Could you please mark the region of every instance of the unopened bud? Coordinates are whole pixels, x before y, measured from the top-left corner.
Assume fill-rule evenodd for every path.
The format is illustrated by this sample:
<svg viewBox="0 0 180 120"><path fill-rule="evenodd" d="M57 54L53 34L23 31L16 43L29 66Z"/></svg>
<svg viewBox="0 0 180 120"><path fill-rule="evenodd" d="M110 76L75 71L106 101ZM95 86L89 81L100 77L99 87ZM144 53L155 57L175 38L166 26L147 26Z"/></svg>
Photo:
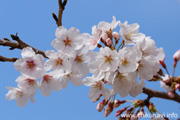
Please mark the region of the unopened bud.
<svg viewBox="0 0 180 120"><path fill-rule="evenodd" d="M166 75L162 77L162 81L165 83L169 83L171 80L169 75Z"/></svg>
<svg viewBox="0 0 180 120"><path fill-rule="evenodd" d="M175 85L175 90L180 89L180 84L179 83Z"/></svg>
<svg viewBox="0 0 180 120"><path fill-rule="evenodd" d="M170 91L169 93L168 91L168 96L171 98L175 97L174 96L174 92Z"/></svg>
<svg viewBox="0 0 180 120"><path fill-rule="evenodd" d="M100 113L104 108L104 104L102 102L97 104L97 108L96 108Z"/></svg>
<svg viewBox="0 0 180 120"><path fill-rule="evenodd" d="M113 102L109 102L108 106L105 108L104 112L104 116L107 117L113 110L113 105L114 103Z"/></svg>
<svg viewBox="0 0 180 120"><path fill-rule="evenodd" d="M105 43L108 38L108 34L105 32L104 32L101 38L102 42Z"/></svg>
<svg viewBox="0 0 180 120"><path fill-rule="evenodd" d="M164 74L161 68L158 72L159 75L164 76Z"/></svg>
<svg viewBox="0 0 180 120"><path fill-rule="evenodd" d="M109 38L107 39L106 40L106 44L109 46L111 46L113 43L111 39Z"/></svg>
<svg viewBox="0 0 180 120"><path fill-rule="evenodd" d="M175 53L173 57L174 61L177 61L175 62L179 61L180 57L180 49L176 52Z"/></svg>
<svg viewBox="0 0 180 120"><path fill-rule="evenodd" d="M170 120L166 117L164 117L165 120Z"/></svg>
<svg viewBox="0 0 180 120"><path fill-rule="evenodd" d="M166 63L165 65L164 61L159 61L161 65L165 70L166 68Z"/></svg>
<svg viewBox="0 0 180 120"><path fill-rule="evenodd" d="M120 38L120 34L117 32L113 32L112 35L115 40L116 45L117 44Z"/></svg>
<svg viewBox="0 0 180 120"><path fill-rule="evenodd" d="M116 113L116 117L120 116L127 108L123 108L123 109L117 111Z"/></svg>
<svg viewBox="0 0 180 120"><path fill-rule="evenodd" d="M121 101L117 100L114 100L114 103L113 108L117 108L118 107L122 104L126 102L126 100Z"/></svg>
<svg viewBox="0 0 180 120"><path fill-rule="evenodd" d="M153 103L150 103L148 107L148 108L151 113L155 113L157 111Z"/></svg>

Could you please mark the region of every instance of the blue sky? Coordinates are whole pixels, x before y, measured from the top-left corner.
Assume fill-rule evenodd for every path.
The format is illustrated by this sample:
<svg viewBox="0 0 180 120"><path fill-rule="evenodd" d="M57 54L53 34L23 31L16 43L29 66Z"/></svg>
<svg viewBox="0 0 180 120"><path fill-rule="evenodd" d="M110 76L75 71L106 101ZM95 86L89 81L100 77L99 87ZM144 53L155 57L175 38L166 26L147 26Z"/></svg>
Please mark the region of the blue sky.
<svg viewBox="0 0 180 120"><path fill-rule="evenodd" d="M140 24L140 31L155 40L157 47L163 47L166 55L166 62L171 73L173 61L172 58L173 54L180 48L180 7L180 2L177 0L69 0L66 7L63 17L63 24L66 28L77 27L82 33L86 32L91 34L91 27L98 24L101 21L105 21L112 22L112 16L116 16L116 18L122 22L127 21L130 23L136 23ZM69 120L73 119L78 120L110 120L115 119L115 113L118 109L114 110L112 114L106 118L104 118L103 113L96 112L96 107L97 103L92 103L88 97L89 87L82 86L76 87L70 84L67 89L52 93L48 98L41 95L39 90L35 97L36 102L33 104L29 102L28 105L22 108L16 106L15 101L9 101L5 99L5 94L9 91L4 87L9 86L17 86L16 79L20 74L19 72L15 70L13 63L0 63L0 107L0 119L5 120L9 120L13 119L24 120L40 119L47 120ZM14 34L18 32L19 37L27 43L43 51L53 49L51 42L55 37L55 33L56 25L54 20L51 15L54 11L57 15L58 7L57 0L32 0L28 1L22 0L0 0L0 38L6 37L10 39L10 34ZM166 112L170 113L175 112L180 116L180 105L174 102L160 99L153 98L152 100L159 111L163 113ZM9 51L7 47L0 47L0 55L8 57L20 57L20 50ZM153 89L164 90L158 86L160 86L158 82L154 83L146 83L146 86ZM176 72L177 77L179 74L180 68L178 65ZM138 98L144 99L147 95L140 95ZM132 99L134 98L128 97L126 99ZM122 100L124 98L118 98Z"/></svg>

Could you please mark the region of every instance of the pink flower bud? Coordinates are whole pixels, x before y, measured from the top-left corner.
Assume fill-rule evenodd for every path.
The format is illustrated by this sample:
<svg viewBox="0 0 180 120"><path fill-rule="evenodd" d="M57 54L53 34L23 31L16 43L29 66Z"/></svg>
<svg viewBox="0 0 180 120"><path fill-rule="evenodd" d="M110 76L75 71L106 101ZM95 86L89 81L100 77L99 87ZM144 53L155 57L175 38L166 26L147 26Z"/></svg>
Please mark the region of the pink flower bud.
<svg viewBox="0 0 180 120"><path fill-rule="evenodd" d="M111 39L109 38L107 40L106 38L106 43L109 47L110 46L113 44Z"/></svg>
<svg viewBox="0 0 180 120"><path fill-rule="evenodd" d="M180 58L180 49L174 54L173 58L175 62L176 61L177 62Z"/></svg>
<svg viewBox="0 0 180 120"><path fill-rule="evenodd" d="M100 113L104 108L104 104L102 102L97 104L97 108L96 108Z"/></svg>
<svg viewBox="0 0 180 120"><path fill-rule="evenodd" d="M126 102L126 100L121 101L117 100L115 100L114 103L113 108L117 108L118 107L122 104Z"/></svg>
<svg viewBox="0 0 180 120"><path fill-rule="evenodd" d="M170 76L168 75L164 75L166 76L162 77L162 81L165 83L169 83L170 81Z"/></svg>
<svg viewBox="0 0 180 120"><path fill-rule="evenodd" d="M145 114L141 111L139 112L138 112L137 116L138 118L142 118L144 115Z"/></svg>
<svg viewBox="0 0 180 120"><path fill-rule="evenodd" d="M174 94L171 90L169 93L168 91L168 96L171 98L175 97L174 96Z"/></svg>
<svg viewBox="0 0 180 120"><path fill-rule="evenodd" d="M117 111L116 113L116 117L121 115L127 108L123 108L123 109Z"/></svg>
<svg viewBox="0 0 180 120"><path fill-rule="evenodd" d="M108 106L105 108L104 112L104 116L107 117L113 110L113 105L114 103L113 102L109 102Z"/></svg>
<svg viewBox="0 0 180 120"><path fill-rule="evenodd" d="M102 37L102 41L105 42L106 42L107 38L108 40L108 35L105 31L105 33L103 33Z"/></svg>
<svg viewBox="0 0 180 120"><path fill-rule="evenodd" d="M175 89L178 90L176 89L180 89L180 84L179 83L175 85Z"/></svg>
<svg viewBox="0 0 180 120"><path fill-rule="evenodd" d="M113 32L112 35L114 39L118 41L120 38L120 34L116 32Z"/></svg>

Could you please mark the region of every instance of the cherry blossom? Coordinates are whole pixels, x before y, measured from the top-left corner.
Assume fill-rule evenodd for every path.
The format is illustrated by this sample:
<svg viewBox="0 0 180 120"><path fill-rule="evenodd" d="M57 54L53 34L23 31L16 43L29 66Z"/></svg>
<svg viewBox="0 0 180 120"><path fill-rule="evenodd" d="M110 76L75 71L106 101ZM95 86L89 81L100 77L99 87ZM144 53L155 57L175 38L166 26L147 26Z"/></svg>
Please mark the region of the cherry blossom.
<svg viewBox="0 0 180 120"><path fill-rule="evenodd" d="M98 28L102 30L102 32L112 32L117 26L120 22L121 21L116 21L116 17L114 16L113 15L113 19L111 23L110 23L103 21L98 24Z"/></svg>
<svg viewBox="0 0 180 120"><path fill-rule="evenodd" d="M10 90L9 91L6 95L6 99L11 100L15 99L17 106L22 107L23 107L29 102L27 94L25 94L25 92L18 88L12 87L5 87Z"/></svg>
<svg viewBox="0 0 180 120"><path fill-rule="evenodd" d="M17 78L16 81L17 83L18 81L18 86L21 90L25 91L25 93L29 96L34 96L36 94L38 87L39 89L39 84L38 80L25 76L21 76Z"/></svg>
<svg viewBox="0 0 180 120"><path fill-rule="evenodd" d="M81 35L79 30L73 27L68 30L65 27L61 26L57 28L56 31L55 36L56 34L56 39L53 40L52 45L56 50L59 50L66 53L70 53L74 50L76 50L80 49L83 45L84 44L82 35Z"/></svg>
<svg viewBox="0 0 180 120"><path fill-rule="evenodd" d="M93 61L92 65L93 64L99 64L98 66L99 70L104 71L104 72L107 71L113 71L117 70L118 62L118 56L116 51L114 49L113 52L110 48L106 47L104 48L100 48L100 51L96 57L96 61Z"/></svg>
<svg viewBox="0 0 180 120"><path fill-rule="evenodd" d="M122 23L118 24L120 25L120 34L122 38L125 42L126 45L135 45L133 44L143 40L145 37L145 35L141 33L139 33L139 28L140 26L136 23L130 25L129 26L127 21L126 20L123 25Z"/></svg>
<svg viewBox="0 0 180 120"><path fill-rule="evenodd" d="M133 72L138 68L139 64L138 62L141 60L142 54L138 49L129 47L130 46L127 46L125 47L118 52L119 56L119 62L120 60L119 65L120 69L118 70L122 73L128 73Z"/></svg>
<svg viewBox="0 0 180 120"><path fill-rule="evenodd" d="M70 80L72 84L76 86L81 86L82 84L81 76L72 72L68 73L70 72L65 72L67 73L63 73L57 77L60 79L61 88L64 89L66 89L69 83Z"/></svg>
<svg viewBox="0 0 180 120"><path fill-rule="evenodd" d="M83 84L87 86L91 86L89 93L89 95L88 95L91 101L93 101L97 99L100 95L100 92L102 92L103 97L107 100L108 100L110 96L108 95L110 95L109 91L105 86L101 80L95 79L91 77L85 77L87 78L83 79Z"/></svg>
<svg viewBox="0 0 180 120"><path fill-rule="evenodd" d="M46 96L50 96L51 92L51 88L53 91L59 91L61 88L60 82L57 78L53 77L52 73L46 74L48 73L44 74L41 80L40 87L40 88L42 95Z"/></svg>
<svg viewBox="0 0 180 120"><path fill-rule="evenodd" d="M23 49L21 53L22 57L23 57L22 59L18 59L14 64L14 65L16 69L17 70L19 71L24 75L32 77L37 78L37 79L42 77L42 74L45 72L43 68L44 66L44 60L43 56L39 54L35 54L35 53L31 47L27 47Z"/></svg>
<svg viewBox="0 0 180 120"><path fill-rule="evenodd" d="M45 63L45 69L46 71L53 70L60 70L67 71L71 71L71 67L72 67L71 61L70 61L68 56L62 52L58 51L60 52L56 52L52 50L49 50L45 52L46 56L49 58Z"/></svg>

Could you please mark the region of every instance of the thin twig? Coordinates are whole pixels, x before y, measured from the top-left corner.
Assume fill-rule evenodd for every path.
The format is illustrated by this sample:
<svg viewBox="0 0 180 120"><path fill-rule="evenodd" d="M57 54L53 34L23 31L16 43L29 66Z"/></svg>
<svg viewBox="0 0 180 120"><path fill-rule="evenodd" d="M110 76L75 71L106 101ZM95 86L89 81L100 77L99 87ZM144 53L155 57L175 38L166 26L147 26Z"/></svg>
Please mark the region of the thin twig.
<svg viewBox="0 0 180 120"><path fill-rule="evenodd" d="M173 98L170 98L167 94L166 92L162 92L155 90L154 90L147 88L144 87L143 89L143 93L147 94L148 96L148 100L150 100L150 98L157 97L157 98L161 98L169 100L172 100L177 102L180 103L180 95L179 95L176 93L175 93Z"/></svg>
<svg viewBox="0 0 180 120"><path fill-rule="evenodd" d="M3 62L14 62L18 59L20 58L9 58L1 56L0 57L0 61Z"/></svg>

